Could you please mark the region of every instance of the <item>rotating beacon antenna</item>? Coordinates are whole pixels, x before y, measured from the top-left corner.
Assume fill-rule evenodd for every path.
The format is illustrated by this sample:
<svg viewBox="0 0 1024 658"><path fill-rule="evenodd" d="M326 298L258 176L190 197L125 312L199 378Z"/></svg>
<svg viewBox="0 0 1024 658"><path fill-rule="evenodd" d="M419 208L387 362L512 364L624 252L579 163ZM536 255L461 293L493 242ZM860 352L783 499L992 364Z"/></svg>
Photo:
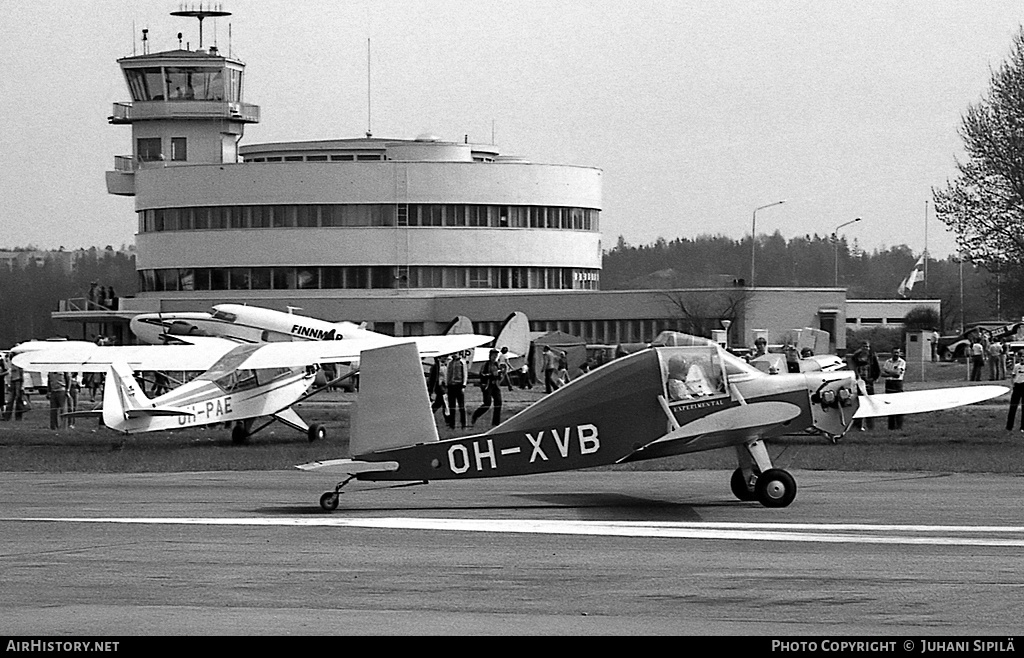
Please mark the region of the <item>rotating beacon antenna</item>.
<svg viewBox="0 0 1024 658"><path fill-rule="evenodd" d="M205 9L200 1L198 9L192 8L187 10L182 4L178 11L171 12L171 16L193 17L198 19L199 23L199 49L203 49L203 20L208 17L220 17L232 15L231 13L222 10L222 5L213 5L213 3L208 4Z"/></svg>

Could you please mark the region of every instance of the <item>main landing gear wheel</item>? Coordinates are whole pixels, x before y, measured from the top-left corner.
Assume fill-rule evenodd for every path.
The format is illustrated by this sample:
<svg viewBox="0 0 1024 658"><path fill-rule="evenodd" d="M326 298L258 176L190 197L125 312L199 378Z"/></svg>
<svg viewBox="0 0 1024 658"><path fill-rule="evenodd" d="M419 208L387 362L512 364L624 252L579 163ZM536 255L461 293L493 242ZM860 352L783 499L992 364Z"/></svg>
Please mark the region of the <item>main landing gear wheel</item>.
<svg viewBox="0 0 1024 658"><path fill-rule="evenodd" d="M243 444L247 442L249 437L249 433L244 423L238 421L232 428L231 436L233 444Z"/></svg>
<svg viewBox="0 0 1024 658"><path fill-rule="evenodd" d="M756 492L748 489L745 477L741 468L737 468L732 475L730 482L731 489L734 495L741 501L753 501L757 499Z"/></svg>
<svg viewBox="0 0 1024 658"><path fill-rule="evenodd" d="M307 434L308 434L308 440L311 442L318 440L323 440L327 437L326 428L320 424L310 424Z"/></svg>
<svg viewBox="0 0 1024 658"><path fill-rule="evenodd" d="M759 475L755 487L756 498L763 506L778 508L787 506L794 500L797 490L794 478L786 471L779 469L770 469Z"/></svg>

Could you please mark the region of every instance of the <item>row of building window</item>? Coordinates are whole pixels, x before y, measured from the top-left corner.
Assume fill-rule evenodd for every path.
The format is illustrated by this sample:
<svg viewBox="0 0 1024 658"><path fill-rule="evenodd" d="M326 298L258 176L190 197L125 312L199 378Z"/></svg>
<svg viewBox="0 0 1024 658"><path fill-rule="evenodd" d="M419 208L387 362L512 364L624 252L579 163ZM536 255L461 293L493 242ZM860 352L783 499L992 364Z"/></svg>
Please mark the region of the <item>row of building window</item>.
<svg viewBox="0 0 1024 658"><path fill-rule="evenodd" d="M853 324L857 325L862 324L878 324L899 325L903 325L904 321L904 318L863 317L864 318L851 317L847 316L846 321L847 324Z"/></svg>
<svg viewBox="0 0 1024 658"><path fill-rule="evenodd" d="M378 153L362 153L350 154L325 154L278 156L254 157L246 158L245 162L257 163L270 162L298 162L302 161L313 162L342 161L346 162L357 161L381 161L385 159L383 155Z"/></svg>
<svg viewBox="0 0 1024 658"><path fill-rule="evenodd" d="M537 228L588 231L599 231L599 210L574 207L450 204L313 204L299 205L206 206L152 209L139 211L139 233L174 231L267 228L365 227L369 226L434 227Z"/></svg>
<svg viewBox="0 0 1024 658"><path fill-rule="evenodd" d="M242 95L242 71L215 66L203 67L161 67L129 68L124 71L131 94L134 101L160 101L164 100L181 101L220 101L239 102Z"/></svg>
<svg viewBox="0 0 1024 658"><path fill-rule="evenodd" d="M379 153L333 153L329 154L318 153L309 155L269 156L246 156L245 162L252 163L299 162L323 162L382 161L387 160L386 155ZM473 155L473 161L489 163L495 160L490 157Z"/></svg>
<svg viewBox="0 0 1024 658"><path fill-rule="evenodd" d="M514 267L489 266L481 267L431 266L336 266L308 267L175 268L140 270L140 289L144 292L214 290L367 289L412 288L456 289L467 288L490 289L536 289L593 290L599 288L599 270L572 268Z"/></svg>

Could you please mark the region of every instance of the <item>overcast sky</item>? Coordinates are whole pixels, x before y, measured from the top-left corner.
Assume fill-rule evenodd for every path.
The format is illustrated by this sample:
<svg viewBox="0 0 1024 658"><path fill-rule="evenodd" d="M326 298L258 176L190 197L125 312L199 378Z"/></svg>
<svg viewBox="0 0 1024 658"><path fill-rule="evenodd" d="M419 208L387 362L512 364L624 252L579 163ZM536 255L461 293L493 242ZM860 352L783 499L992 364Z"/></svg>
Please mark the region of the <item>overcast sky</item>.
<svg viewBox="0 0 1024 658"><path fill-rule="evenodd" d="M227 52L231 23L231 52L247 64L245 100L261 106L262 123L247 127L243 143L359 137L367 130L367 37L372 43L372 131L376 137L410 138L428 132L452 141L494 142L505 152L540 162L592 166L604 170L603 240L609 249L621 234L631 245L711 233L740 238L750 233L753 208L784 199L787 203L757 213L757 233L830 234L838 224L863 217L842 232L868 251L906 243L917 253L924 248L926 207L930 251L945 257L956 247L930 209L931 188L953 177L963 147L957 132L963 111L986 93L991 71L1005 61L1024 14L1019 0L911 0L718 2L666 0L655 2L484 0L373 1L234 0L223 3L233 16L204 22L205 38ZM132 198L107 195L103 176L118 155L131 153L130 127L107 124L112 103L130 98L115 59L132 54L132 36L148 26L152 52L177 48L176 32L198 47L197 21L169 16L178 0L5 1L0 84L0 247L34 244L49 248L131 243L136 225Z"/></svg>

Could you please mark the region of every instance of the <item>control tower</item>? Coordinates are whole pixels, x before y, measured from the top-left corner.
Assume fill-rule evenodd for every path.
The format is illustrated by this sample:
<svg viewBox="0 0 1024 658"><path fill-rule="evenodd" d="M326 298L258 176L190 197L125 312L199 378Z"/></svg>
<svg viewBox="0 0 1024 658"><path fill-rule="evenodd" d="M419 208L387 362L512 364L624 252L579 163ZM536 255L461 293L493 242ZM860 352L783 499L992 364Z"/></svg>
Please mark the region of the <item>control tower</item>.
<svg viewBox="0 0 1024 658"><path fill-rule="evenodd" d="M222 56L215 45L204 50L202 40L202 22L205 17L229 16L229 12L201 8L197 10L171 12L172 15L198 18L200 27L199 49L193 51L181 46L183 36L178 32L179 49L155 53L147 52L148 30L143 30L144 54L118 59L131 95L131 102L116 102L108 121L112 124L128 124L132 126L132 155L115 156L115 170L106 172L107 189L110 194L135 196L135 173L138 169L196 164L238 163L238 146L246 124L259 122L259 106L243 103L244 65L241 61Z"/></svg>

